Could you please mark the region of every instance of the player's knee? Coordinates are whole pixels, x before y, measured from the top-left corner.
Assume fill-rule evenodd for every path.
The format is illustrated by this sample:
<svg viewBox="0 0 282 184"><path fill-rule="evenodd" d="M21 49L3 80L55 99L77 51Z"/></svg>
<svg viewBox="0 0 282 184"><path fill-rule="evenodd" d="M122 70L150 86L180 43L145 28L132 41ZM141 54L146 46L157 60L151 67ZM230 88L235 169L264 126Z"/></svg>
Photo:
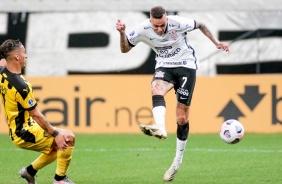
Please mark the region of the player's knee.
<svg viewBox="0 0 282 184"><path fill-rule="evenodd" d="M183 125L187 123L188 121L188 120L185 115L181 115L183 116L178 116L177 118L177 122L179 125Z"/></svg>
<svg viewBox="0 0 282 184"><path fill-rule="evenodd" d="M67 143L68 143L69 146L73 147L75 144L75 135L72 131L68 130L67 129L68 133L68 139L69 139Z"/></svg>
<svg viewBox="0 0 282 184"><path fill-rule="evenodd" d="M160 86L162 85L157 84L153 84L155 85L152 85L151 91L152 95L159 95L163 94L163 90L165 90Z"/></svg>
<svg viewBox="0 0 282 184"><path fill-rule="evenodd" d="M183 125L177 124L177 137L178 139L183 141L187 140L189 131L189 122L188 122Z"/></svg>
<svg viewBox="0 0 282 184"><path fill-rule="evenodd" d="M156 95L160 95L161 93L158 88L154 88L156 87L152 88L152 91L151 92L153 96Z"/></svg>

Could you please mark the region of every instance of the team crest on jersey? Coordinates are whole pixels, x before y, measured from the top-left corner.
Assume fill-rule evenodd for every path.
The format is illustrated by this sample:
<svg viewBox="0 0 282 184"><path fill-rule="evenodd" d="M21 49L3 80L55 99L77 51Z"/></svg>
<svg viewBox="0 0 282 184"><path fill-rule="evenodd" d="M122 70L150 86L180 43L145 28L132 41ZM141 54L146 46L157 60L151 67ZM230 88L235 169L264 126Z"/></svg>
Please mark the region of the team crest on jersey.
<svg viewBox="0 0 282 184"><path fill-rule="evenodd" d="M159 71L155 73L155 77L158 78L164 78L164 76L165 72Z"/></svg>
<svg viewBox="0 0 282 184"><path fill-rule="evenodd" d="M28 105L32 107L34 105L34 101L31 99L28 100Z"/></svg>
<svg viewBox="0 0 282 184"><path fill-rule="evenodd" d="M172 30L174 31L169 32L169 34L171 38L171 39L176 40L178 37L176 31Z"/></svg>

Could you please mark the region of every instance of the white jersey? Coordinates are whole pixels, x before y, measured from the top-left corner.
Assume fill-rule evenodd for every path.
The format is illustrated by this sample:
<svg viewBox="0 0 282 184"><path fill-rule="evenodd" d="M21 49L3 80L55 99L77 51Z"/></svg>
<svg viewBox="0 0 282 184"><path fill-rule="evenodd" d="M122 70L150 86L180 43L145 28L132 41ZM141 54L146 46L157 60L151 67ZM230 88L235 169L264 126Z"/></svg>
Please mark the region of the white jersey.
<svg viewBox="0 0 282 184"><path fill-rule="evenodd" d="M143 22L137 27L127 35L128 40L131 45L134 46L139 42L143 42L149 46L155 51L156 55L156 64L155 68L164 67L168 68L183 67L195 69L198 69L198 60L195 54L195 50L188 42L186 36L187 32L189 32L195 29L196 24L195 20L181 17L174 15L176 16L167 16L168 19L167 26L165 33L161 36L157 35L154 31L151 24L149 18Z"/></svg>

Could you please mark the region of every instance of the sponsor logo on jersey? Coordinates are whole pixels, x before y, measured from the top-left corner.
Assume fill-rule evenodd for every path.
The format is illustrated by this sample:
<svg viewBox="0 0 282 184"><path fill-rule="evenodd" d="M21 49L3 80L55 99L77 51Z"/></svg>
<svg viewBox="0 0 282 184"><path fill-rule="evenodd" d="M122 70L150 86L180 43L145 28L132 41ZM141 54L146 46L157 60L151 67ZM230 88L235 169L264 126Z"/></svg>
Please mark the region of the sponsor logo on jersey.
<svg viewBox="0 0 282 184"><path fill-rule="evenodd" d="M159 71L155 73L155 78L164 78L164 76L165 72Z"/></svg>
<svg viewBox="0 0 282 184"><path fill-rule="evenodd" d="M144 30L150 29L152 27L148 26L146 26L145 25Z"/></svg>
<svg viewBox="0 0 282 184"><path fill-rule="evenodd" d="M183 65L183 62L181 61L177 61L179 62L163 62L163 65Z"/></svg>
<svg viewBox="0 0 282 184"><path fill-rule="evenodd" d="M29 88L25 88L27 89L23 89L23 92L29 93Z"/></svg>
<svg viewBox="0 0 282 184"><path fill-rule="evenodd" d="M168 50L160 50L159 53L162 54L168 54Z"/></svg>
<svg viewBox="0 0 282 184"><path fill-rule="evenodd" d="M155 49L160 50L172 49L172 46L167 46L163 47L155 47Z"/></svg>
<svg viewBox="0 0 282 184"><path fill-rule="evenodd" d="M178 48L172 52L168 54L160 54L162 53L158 54L157 53L157 57L165 58L169 58L174 56L178 54L181 50L182 49Z"/></svg>
<svg viewBox="0 0 282 184"><path fill-rule="evenodd" d="M179 88L177 89L177 93L182 94L180 95L188 96L189 95L189 91L187 89ZM180 96L180 99L185 99L183 97L181 98Z"/></svg>

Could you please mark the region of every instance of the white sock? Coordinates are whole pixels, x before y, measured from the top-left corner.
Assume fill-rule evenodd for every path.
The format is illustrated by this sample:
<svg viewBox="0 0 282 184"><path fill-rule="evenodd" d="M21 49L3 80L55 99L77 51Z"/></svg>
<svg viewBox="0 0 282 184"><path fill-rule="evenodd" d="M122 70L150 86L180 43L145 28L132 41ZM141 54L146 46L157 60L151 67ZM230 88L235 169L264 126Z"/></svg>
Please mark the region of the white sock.
<svg viewBox="0 0 282 184"><path fill-rule="evenodd" d="M180 162L182 162L182 160L184 153L187 141L186 139L185 141L179 140L177 137L176 144L176 155L174 160Z"/></svg>
<svg viewBox="0 0 282 184"><path fill-rule="evenodd" d="M157 127L162 129L165 130L165 119L166 107L162 106L156 106L158 107L154 107L152 110L153 116Z"/></svg>

